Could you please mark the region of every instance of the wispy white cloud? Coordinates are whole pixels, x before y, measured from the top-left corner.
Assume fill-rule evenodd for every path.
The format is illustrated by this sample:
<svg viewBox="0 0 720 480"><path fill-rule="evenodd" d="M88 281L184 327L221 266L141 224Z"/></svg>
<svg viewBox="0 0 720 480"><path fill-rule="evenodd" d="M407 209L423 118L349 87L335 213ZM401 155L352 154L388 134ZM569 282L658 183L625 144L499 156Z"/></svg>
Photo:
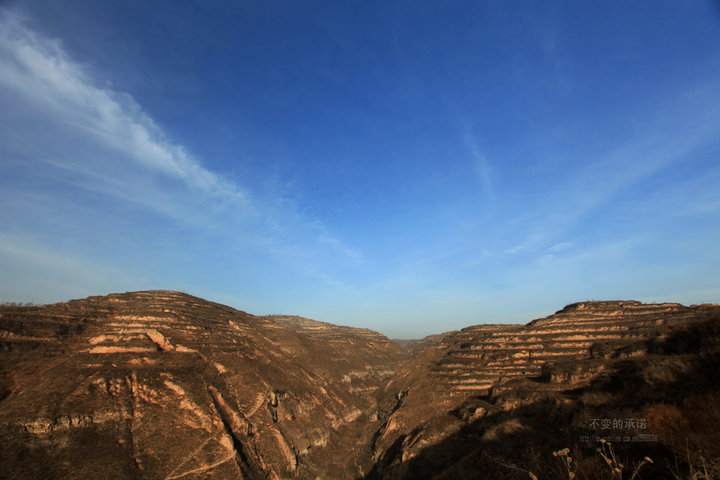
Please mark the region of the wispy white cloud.
<svg viewBox="0 0 720 480"><path fill-rule="evenodd" d="M103 145L123 154L124 158L150 170L183 180L189 186L210 193L245 198L247 193L237 185L222 178L207 169L180 145L167 139L162 131L156 124L130 96L107 87L99 86L81 65L69 58L60 41L42 38L27 28L12 14L6 13L0 22L0 84L5 89L23 98L59 121L94 138ZM65 163L65 168L78 168L77 164Z"/></svg>
<svg viewBox="0 0 720 480"><path fill-rule="evenodd" d="M536 233L533 233L528 236L524 238L522 242L515 245L509 248L504 250L504 253L514 255L514 254L527 253L533 252L543 247L543 242L546 240L543 236Z"/></svg>
<svg viewBox="0 0 720 480"><path fill-rule="evenodd" d="M557 253L565 251L573 247L573 243L571 242L560 242L555 244L548 248L549 252Z"/></svg>
<svg viewBox="0 0 720 480"><path fill-rule="evenodd" d="M649 178L668 168L676 168L684 162L692 161L694 154L720 140L720 91L715 85L702 85L689 88L655 108L637 115L622 136L608 137L606 149L589 157L568 159L556 170L555 175L542 178L543 185L535 187L543 193L530 198L522 211L515 212L516 216L507 222L516 225L518 231L524 232L525 238L515 239L517 245L505 253L516 253L523 250L523 245L538 248L555 248L561 238L567 238L577 224L595 214L601 219L618 206L613 202L622 197L636 197L635 202L643 202L632 190ZM652 210L658 204L650 202L646 214L650 216L664 215L662 211ZM677 197L677 202L687 203L686 195ZM712 200L706 207L712 208Z"/></svg>
<svg viewBox="0 0 720 480"><path fill-rule="evenodd" d="M60 40L49 39L29 29L23 21L5 9L0 16L0 108L11 114L0 116L0 172L4 172L0 197L5 207L0 213L0 233L27 234L47 241L35 247L40 253L55 241L65 246L51 251L63 252L68 261L85 258L93 242L103 242L107 249L116 248L121 240L156 243L153 251L166 251L169 259L199 254L188 251L188 242L176 235L191 235L203 245L193 245L193 250L213 253L219 249L231 259L257 257L254 262L264 261L292 269L297 276L309 275L329 285L339 284L333 269L339 265L359 265L363 256L322 224L299 213L296 203L279 192L259 193L210 168L209 164L190 153L180 142L171 139L131 95L114 89L99 73L73 59ZM163 233L148 212L175 223ZM19 257L32 264L30 251ZM327 252L332 252L332 265L326 262ZM145 255L141 245L133 254ZM148 229L155 229L151 240ZM125 232L120 225L134 231Z"/></svg>
<svg viewBox="0 0 720 480"><path fill-rule="evenodd" d="M474 135L473 135L468 131L463 135L463 140L470 152L473 158L475 170L483 188L483 191L487 198L493 198L492 167L485 154L482 152Z"/></svg>
<svg viewBox="0 0 720 480"><path fill-rule="evenodd" d="M534 249L530 246L526 244L519 244L505 250L506 255L507 254L515 254L529 252L533 251Z"/></svg>
<svg viewBox="0 0 720 480"><path fill-rule="evenodd" d="M365 261L364 257L361 252L348 246L338 238L333 236L328 233L322 233L317 237L317 241L322 245L326 245L330 248L345 255L347 257L352 259L355 263L360 264L364 263Z"/></svg>

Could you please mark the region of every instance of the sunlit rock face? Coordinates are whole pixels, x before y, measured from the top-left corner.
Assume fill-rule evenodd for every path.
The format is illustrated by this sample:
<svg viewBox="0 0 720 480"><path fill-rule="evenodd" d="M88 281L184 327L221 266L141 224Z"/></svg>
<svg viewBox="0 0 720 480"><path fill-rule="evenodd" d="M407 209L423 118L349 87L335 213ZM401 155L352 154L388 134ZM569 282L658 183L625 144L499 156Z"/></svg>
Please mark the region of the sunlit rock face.
<svg viewBox="0 0 720 480"><path fill-rule="evenodd" d="M0 471L15 478L356 478L369 467L369 445L374 423L369 417L377 410L377 393L407 356L401 348L375 332L292 318L259 317L177 292L156 291L112 295L29 309L6 307L2 310L2 400L0 404L0 433L3 445Z"/></svg>
<svg viewBox="0 0 720 480"><path fill-rule="evenodd" d="M110 295L38 307L0 306L0 477L13 478L311 479L416 478L418 456L475 425L540 401L569 402L562 392L586 386L612 369L613 362L643 358L652 342L661 342L673 326L691 323L720 310L717 306L647 305L632 301L577 303L526 325L479 325L413 342L404 349L374 331L333 325L293 316L256 316L178 292L154 291ZM522 420L511 418L476 435L482 443L530 431ZM432 461L441 466L445 457L439 456Z"/></svg>

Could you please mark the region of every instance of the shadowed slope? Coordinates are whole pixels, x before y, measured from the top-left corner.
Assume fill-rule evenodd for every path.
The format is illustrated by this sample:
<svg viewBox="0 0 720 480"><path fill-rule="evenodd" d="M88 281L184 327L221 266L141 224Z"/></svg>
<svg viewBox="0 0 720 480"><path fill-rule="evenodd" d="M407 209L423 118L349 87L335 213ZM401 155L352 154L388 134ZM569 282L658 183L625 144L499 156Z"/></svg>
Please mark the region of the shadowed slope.
<svg viewBox="0 0 720 480"><path fill-rule="evenodd" d="M37 307L0 306L0 474L10 478L122 478L169 479L282 478L432 478L527 478L528 471L551 475L557 465L545 462L549 449L567 447L579 434L590 416L645 416L663 436L652 452L662 458L678 450L678 435L695 431L688 439L711 460L715 457L702 426L716 421L712 408L705 417L690 414L716 399L720 307L712 305L686 307L678 304L644 305L635 301L587 302L569 305L553 315L523 325L478 325L414 342L411 353L376 332L290 316L256 316L178 292L152 291L117 294Z"/></svg>
<svg viewBox="0 0 720 480"><path fill-rule="evenodd" d="M716 426L720 419L720 312L716 309L700 309L692 321L666 328L660 336L635 342L636 351L642 350L646 354L606 359L604 372L583 386L575 388L569 383L561 384L555 393L509 407L502 405L495 396L469 397L451 414L462 421L462 425L445 438L419 449L410 449L424 433L418 428L407 438L399 437L365 478L400 479L528 479L532 472L537 478L568 479L570 470L576 479L619 478L596 450L602 437L610 440L620 468L626 479L646 456L652 459L641 467L641 478L673 479L678 478L717 478L720 474L720 449L717 443ZM552 453L567 448L573 460L568 470L561 456ZM544 378L536 384L539 391L550 378ZM520 397L523 393L517 389L514 394ZM603 419L611 420L606 427Z"/></svg>
<svg viewBox="0 0 720 480"><path fill-rule="evenodd" d="M373 447L377 463L370 477L380 478L415 478L419 471L409 475L407 469L408 461L423 452L439 451L427 449L466 429L468 425L494 413L508 411L540 402L563 403L567 400L562 392L587 386L600 375L611 370L616 359L641 358L647 355L647 342L663 339L674 326L693 324L719 314L720 307L713 305L687 307L677 304L645 305L635 301L612 301L608 302L585 302L569 305L555 314L523 325L478 325L441 335L403 367L388 385L383 406L388 418L374 436ZM424 459L441 465L443 461L426 453Z"/></svg>

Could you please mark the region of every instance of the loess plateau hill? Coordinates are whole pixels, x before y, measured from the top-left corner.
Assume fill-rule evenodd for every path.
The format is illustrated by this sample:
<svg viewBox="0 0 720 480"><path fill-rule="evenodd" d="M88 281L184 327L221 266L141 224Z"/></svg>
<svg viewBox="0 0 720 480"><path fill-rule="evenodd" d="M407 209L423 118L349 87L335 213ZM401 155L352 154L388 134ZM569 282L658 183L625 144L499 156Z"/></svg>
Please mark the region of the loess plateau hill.
<svg viewBox="0 0 720 480"><path fill-rule="evenodd" d="M401 345L371 330L338 326L294 316L256 316L179 292L149 291L107 295L42 306L3 305L0 315L0 478L35 479L438 479L617 478L617 467L629 478L636 467L643 478L719 478L720 453L715 428L720 422L720 307L716 305L644 304L634 301L583 302L569 305L552 315L523 325L477 325Z"/></svg>

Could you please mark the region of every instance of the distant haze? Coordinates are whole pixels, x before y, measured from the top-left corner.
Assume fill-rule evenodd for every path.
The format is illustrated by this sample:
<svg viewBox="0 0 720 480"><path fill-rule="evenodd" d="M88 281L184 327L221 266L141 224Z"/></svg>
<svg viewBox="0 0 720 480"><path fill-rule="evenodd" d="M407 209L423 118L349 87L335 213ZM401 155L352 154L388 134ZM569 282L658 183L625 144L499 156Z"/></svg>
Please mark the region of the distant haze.
<svg viewBox="0 0 720 480"><path fill-rule="evenodd" d="M584 2L291 2L176 2L10 1L0 11L0 301L47 303L105 293L150 289L177 289L256 314L295 314L322 321L374 329L394 338L413 338L484 322L526 322L574 301L610 299L695 303L720 302L720 10L711 2L640 1Z"/></svg>

